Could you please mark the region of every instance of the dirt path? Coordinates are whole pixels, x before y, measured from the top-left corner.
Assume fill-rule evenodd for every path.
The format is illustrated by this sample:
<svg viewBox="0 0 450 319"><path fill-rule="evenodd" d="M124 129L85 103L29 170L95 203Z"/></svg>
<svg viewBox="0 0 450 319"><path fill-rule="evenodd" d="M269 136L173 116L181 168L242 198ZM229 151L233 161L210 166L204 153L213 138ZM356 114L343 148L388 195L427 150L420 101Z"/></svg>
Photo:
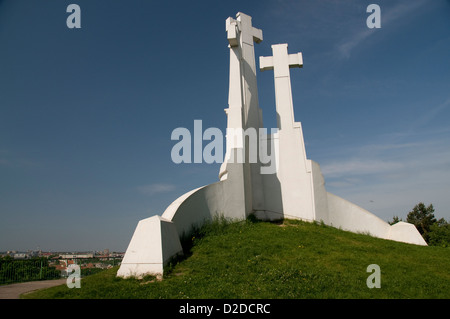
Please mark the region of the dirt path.
<svg viewBox="0 0 450 319"><path fill-rule="evenodd" d="M66 283L66 279L55 279L57 280L52 280L36 281L20 283L0 286L0 299L20 299L20 295L29 292L36 290L47 288L64 284Z"/></svg>

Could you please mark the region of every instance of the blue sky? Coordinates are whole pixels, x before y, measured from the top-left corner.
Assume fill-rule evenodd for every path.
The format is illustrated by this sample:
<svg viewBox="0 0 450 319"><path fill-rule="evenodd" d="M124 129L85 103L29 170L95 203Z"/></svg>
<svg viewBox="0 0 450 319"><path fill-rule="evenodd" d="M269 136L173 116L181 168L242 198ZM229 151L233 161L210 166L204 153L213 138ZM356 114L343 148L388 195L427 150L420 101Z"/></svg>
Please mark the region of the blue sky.
<svg viewBox="0 0 450 319"><path fill-rule="evenodd" d="M252 16L254 26L263 30L264 41L254 47L256 56L270 56L272 43L288 43L290 53L303 52L304 68L291 70L295 118L302 123L308 157L321 165L328 190L369 210L385 220L391 220L394 215L405 218L408 211L420 201L434 205L437 218L450 218L450 0L378 1L223 1L75 0L0 0L0 250L104 250L125 251L137 223L141 219L163 212L172 201L189 190L217 181L220 164L173 164L169 153L176 142L169 138L176 127L192 129L195 118L203 120L203 127L227 128L224 110L227 106L229 54L225 30L225 19L241 11ZM273 76L269 71L258 75L259 99L266 127L276 127ZM66 8L73 2L81 7L81 29L68 29ZM373 2L381 7L381 29L368 29L366 8Z"/></svg>

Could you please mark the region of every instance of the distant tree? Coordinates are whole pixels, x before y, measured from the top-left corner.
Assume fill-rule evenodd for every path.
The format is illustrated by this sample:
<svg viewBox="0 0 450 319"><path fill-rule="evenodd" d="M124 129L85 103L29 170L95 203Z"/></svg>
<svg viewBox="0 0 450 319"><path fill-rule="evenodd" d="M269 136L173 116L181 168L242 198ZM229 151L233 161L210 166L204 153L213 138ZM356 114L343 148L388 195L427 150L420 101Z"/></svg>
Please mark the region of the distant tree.
<svg viewBox="0 0 450 319"><path fill-rule="evenodd" d="M389 224L392 225L393 225L403 220L397 216L394 216L392 221L388 221Z"/></svg>
<svg viewBox="0 0 450 319"><path fill-rule="evenodd" d="M429 238L429 244L434 246L438 246L449 247L450 245L450 223L449 223L442 218L439 220L430 227Z"/></svg>
<svg viewBox="0 0 450 319"><path fill-rule="evenodd" d="M439 226L446 226L450 224L443 218L442 218L440 219L435 223Z"/></svg>
<svg viewBox="0 0 450 319"><path fill-rule="evenodd" d="M426 242L429 243L429 234L431 230L431 226L437 222L437 221L434 215L434 209L431 203L427 208L424 203L421 202L415 206L412 211L408 213L406 221L412 224L414 224Z"/></svg>

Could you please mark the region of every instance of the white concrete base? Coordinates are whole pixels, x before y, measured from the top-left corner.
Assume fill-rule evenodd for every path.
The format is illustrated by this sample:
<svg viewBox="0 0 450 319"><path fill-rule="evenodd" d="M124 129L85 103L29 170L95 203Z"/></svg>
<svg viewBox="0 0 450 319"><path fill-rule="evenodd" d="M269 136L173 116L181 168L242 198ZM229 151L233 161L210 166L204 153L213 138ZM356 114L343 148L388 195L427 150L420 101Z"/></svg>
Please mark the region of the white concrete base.
<svg viewBox="0 0 450 319"><path fill-rule="evenodd" d="M139 221L117 274L117 276L125 278L130 277L142 277L146 275L158 275L163 274L164 266L173 258L182 253L182 249L176 228L174 223L165 219L160 216L155 216Z"/></svg>
<svg viewBox="0 0 450 319"><path fill-rule="evenodd" d="M414 225L409 223L403 222L398 222L390 227L389 234L387 239L390 239L396 241L426 246L427 244Z"/></svg>
<svg viewBox="0 0 450 319"><path fill-rule="evenodd" d="M327 193L328 197L329 219L324 221L325 223L341 229L358 233L368 234L375 237L383 238L387 238L388 236L390 225L375 215L364 209L340 197L330 193Z"/></svg>

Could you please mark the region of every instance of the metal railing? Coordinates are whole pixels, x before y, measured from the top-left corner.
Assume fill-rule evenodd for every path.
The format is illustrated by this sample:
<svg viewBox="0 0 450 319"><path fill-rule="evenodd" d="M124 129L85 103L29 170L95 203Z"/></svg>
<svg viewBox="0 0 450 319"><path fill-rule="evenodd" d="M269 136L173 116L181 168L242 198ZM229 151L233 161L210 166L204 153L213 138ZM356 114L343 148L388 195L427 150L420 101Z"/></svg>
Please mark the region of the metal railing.
<svg viewBox="0 0 450 319"><path fill-rule="evenodd" d="M0 258L0 285L31 281L57 279L67 277L68 275L66 270L68 265L73 263L79 265L80 265L82 277L90 275L114 266L118 265L123 257L94 258L81 258L59 259L35 258L17 260L8 258Z"/></svg>
<svg viewBox="0 0 450 319"><path fill-rule="evenodd" d="M6 284L20 282L40 280L55 279L61 277L61 271L58 271L55 267L51 267L48 262L47 258L31 258L33 259L14 260L4 259L0 260L0 284Z"/></svg>

